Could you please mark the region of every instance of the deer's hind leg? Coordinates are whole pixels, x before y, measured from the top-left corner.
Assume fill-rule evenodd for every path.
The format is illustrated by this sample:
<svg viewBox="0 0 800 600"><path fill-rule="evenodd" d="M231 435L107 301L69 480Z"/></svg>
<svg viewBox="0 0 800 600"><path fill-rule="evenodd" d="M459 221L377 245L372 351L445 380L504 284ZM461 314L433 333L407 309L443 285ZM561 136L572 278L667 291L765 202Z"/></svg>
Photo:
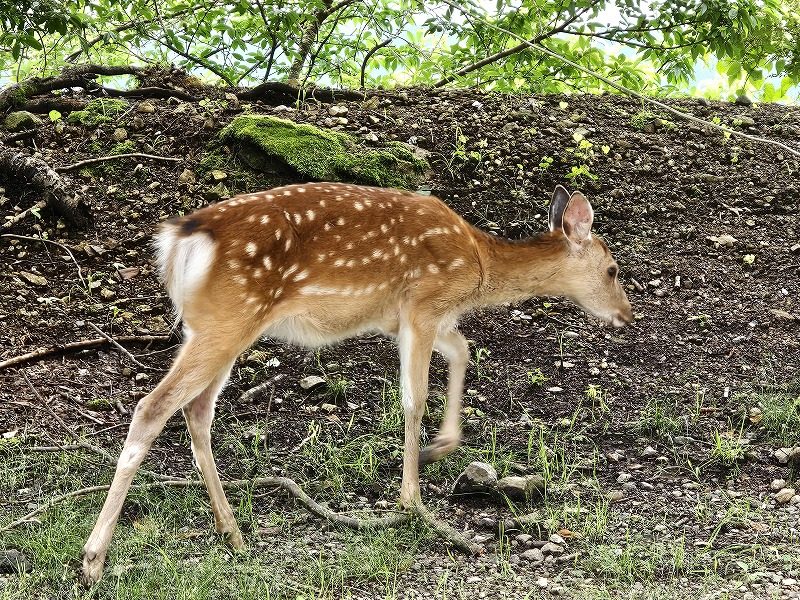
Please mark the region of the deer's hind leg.
<svg viewBox="0 0 800 600"><path fill-rule="evenodd" d="M184 343L170 370L154 390L139 402L134 413L125 443L117 463L115 474L103 507L94 528L83 549L83 576L85 581L91 584L99 580L102 574L105 557L126 496L136 473L156 437L160 434L169 417L192 400L202 395L233 362L240 352L246 348L250 341L241 336L228 336L221 340L219 335L197 334Z"/></svg>
<svg viewBox="0 0 800 600"><path fill-rule="evenodd" d="M183 413L191 438L192 449L196 463L205 482L214 516L216 531L222 534L232 547L240 549L243 545L243 539L232 510L222 487L211 445L211 428L214 416L216 400L229 375L231 364L221 371L219 375L200 395L183 407Z"/></svg>

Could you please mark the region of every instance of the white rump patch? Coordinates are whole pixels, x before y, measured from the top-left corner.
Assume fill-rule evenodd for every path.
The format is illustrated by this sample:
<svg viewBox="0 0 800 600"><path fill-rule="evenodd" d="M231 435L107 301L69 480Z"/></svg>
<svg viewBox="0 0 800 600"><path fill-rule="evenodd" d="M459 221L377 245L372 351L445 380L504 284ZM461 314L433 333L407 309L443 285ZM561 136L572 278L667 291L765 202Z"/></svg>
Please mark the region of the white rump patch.
<svg viewBox="0 0 800 600"><path fill-rule="evenodd" d="M216 254L216 244L208 234L199 231L187 237L179 236L174 226L166 225L155 237L155 243L160 276L174 305L177 314L176 323L182 317L184 306L194 292L206 281Z"/></svg>

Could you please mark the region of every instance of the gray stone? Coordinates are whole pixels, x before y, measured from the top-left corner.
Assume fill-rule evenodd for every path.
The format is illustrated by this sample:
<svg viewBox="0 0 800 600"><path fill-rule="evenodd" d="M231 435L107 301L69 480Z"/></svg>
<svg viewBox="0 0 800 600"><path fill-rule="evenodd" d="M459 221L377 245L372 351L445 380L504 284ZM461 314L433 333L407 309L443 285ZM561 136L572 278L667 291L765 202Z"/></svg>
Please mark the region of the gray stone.
<svg viewBox="0 0 800 600"><path fill-rule="evenodd" d="M796 493L794 488L784 488L775 493L775 497L776 501L780 504L785 504L790 502L792 498Z"/></svg>
<svg viewBox="0 0 800 600"><path fill-rule="evenodd" d="M299 383L301 388L306 391L313 391L317 389L326 385L326 381L322 377L313 375L302 378Z"/></svg>
<svg viewBox="0 0 800 600"><path fill-rule="evenodd" d="M772 455L777 459L779 463L784 464L800 459L800 446L791 447L781 448L777 450Z"/></svg>
<svg viewBox="0 0 800 600"><path fill-rule="evenodd" d="M455 481L454 490L457 493L485 492L495 488L498 482L497 472L493 466L487 463L476 461L468 465Z"/></svg>
<svg viewBox="0 0 800 600"><path fill-rule="evenodd" d="M542 546L541 550L543 554L548 555L559 555L563 553L565 549L560 545L552 542L548 542Z"/></svg>
<svg viewBox="0 0 800 600"><path fill-rule="evenodd" d="M25 556L17 550L13 549L0 551L0 574L9 574L26 573L31 571L32 566ZM0 585L0 590L3 588Z"/></svg>
<svg viewBox="0 0 800 600"><path fill-rule="evenodd" d="M328 112L331 116L335 117L339 117L348 114L349 110L346 106L338 105L333 105L328 108Z"/></svg>
<svg viewBox="0 0 800 600"><path fill-rule="evenodd" d="M512 500L516 500L525 501L535 494L539 494L543 492L545 486L544 479L538 475L529 475L525 476L508 476L501 479L497 482L498 489Z"/></svg>
<svg viewBox="0 0 800 600"><path fill-rule="evenodd" d="M544 561L544 555L541 549L535 548L531 548L521 553L520 556L523 559L531 562L535 562L539 563Z"/></svg>

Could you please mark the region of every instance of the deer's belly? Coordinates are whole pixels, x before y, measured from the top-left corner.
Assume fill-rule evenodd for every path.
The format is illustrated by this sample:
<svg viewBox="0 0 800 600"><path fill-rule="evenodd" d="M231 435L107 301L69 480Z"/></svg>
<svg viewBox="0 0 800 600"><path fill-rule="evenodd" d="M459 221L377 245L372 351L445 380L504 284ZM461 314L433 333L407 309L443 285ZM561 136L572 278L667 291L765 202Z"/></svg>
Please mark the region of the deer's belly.
<svg viewBox="0 0 800 600"><path fill-rule="evenodd" d="M377 332L392 336L396 335L397 329L397 323L396 319L377 316L366 320L363 315L353 315L351 319L346 315L329 314L323 317L302 315L290 316L275 323L264 331L265 336L299 346L313 348L330 345L343 340L364 334Z"/></svg>

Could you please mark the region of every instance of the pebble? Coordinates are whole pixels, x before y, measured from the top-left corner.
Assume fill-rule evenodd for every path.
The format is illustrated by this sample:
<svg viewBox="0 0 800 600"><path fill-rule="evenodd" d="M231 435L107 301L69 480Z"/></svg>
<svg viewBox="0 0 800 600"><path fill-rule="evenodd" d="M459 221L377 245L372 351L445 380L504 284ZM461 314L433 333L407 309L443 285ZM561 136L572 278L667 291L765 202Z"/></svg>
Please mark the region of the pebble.
<svg viewBox="0 0 800 600"><path fill-rule="evenodd" d="M774 491L778 491L782 489L786 486L786 481L782 479L774 479L770 485L771 490Z"/></svg>
<svg viewBox="0 0 800 600"><path fill-rule="evenodd" d="M521 553L520 556L523 559L532 562L544 562L544 555L542 550L537 548L531 548Z"/></svg>
<svg viewBox="0 0 800 600"><path fill-rule="evenodd" d="M776 501L780 504L785 504L790 502L795 494L796 493L794 488L784 488L775 493L775 497Z"/></svg>
<svg viewBox="0 0 800 600"><path fill-rule="evenodd" d="M543 554L558 555L562 554L564 552L564 548L560 545L552 542L548 542L542 546L541 551Z"/></svg>
<svg viewBox="0 0 800 600"><path fill-rule="evenodd" d="M310 375L300 380L299 384L302 389L306 391L312 391L327 384L326 381L322 377L314 375Z"/></svg>

